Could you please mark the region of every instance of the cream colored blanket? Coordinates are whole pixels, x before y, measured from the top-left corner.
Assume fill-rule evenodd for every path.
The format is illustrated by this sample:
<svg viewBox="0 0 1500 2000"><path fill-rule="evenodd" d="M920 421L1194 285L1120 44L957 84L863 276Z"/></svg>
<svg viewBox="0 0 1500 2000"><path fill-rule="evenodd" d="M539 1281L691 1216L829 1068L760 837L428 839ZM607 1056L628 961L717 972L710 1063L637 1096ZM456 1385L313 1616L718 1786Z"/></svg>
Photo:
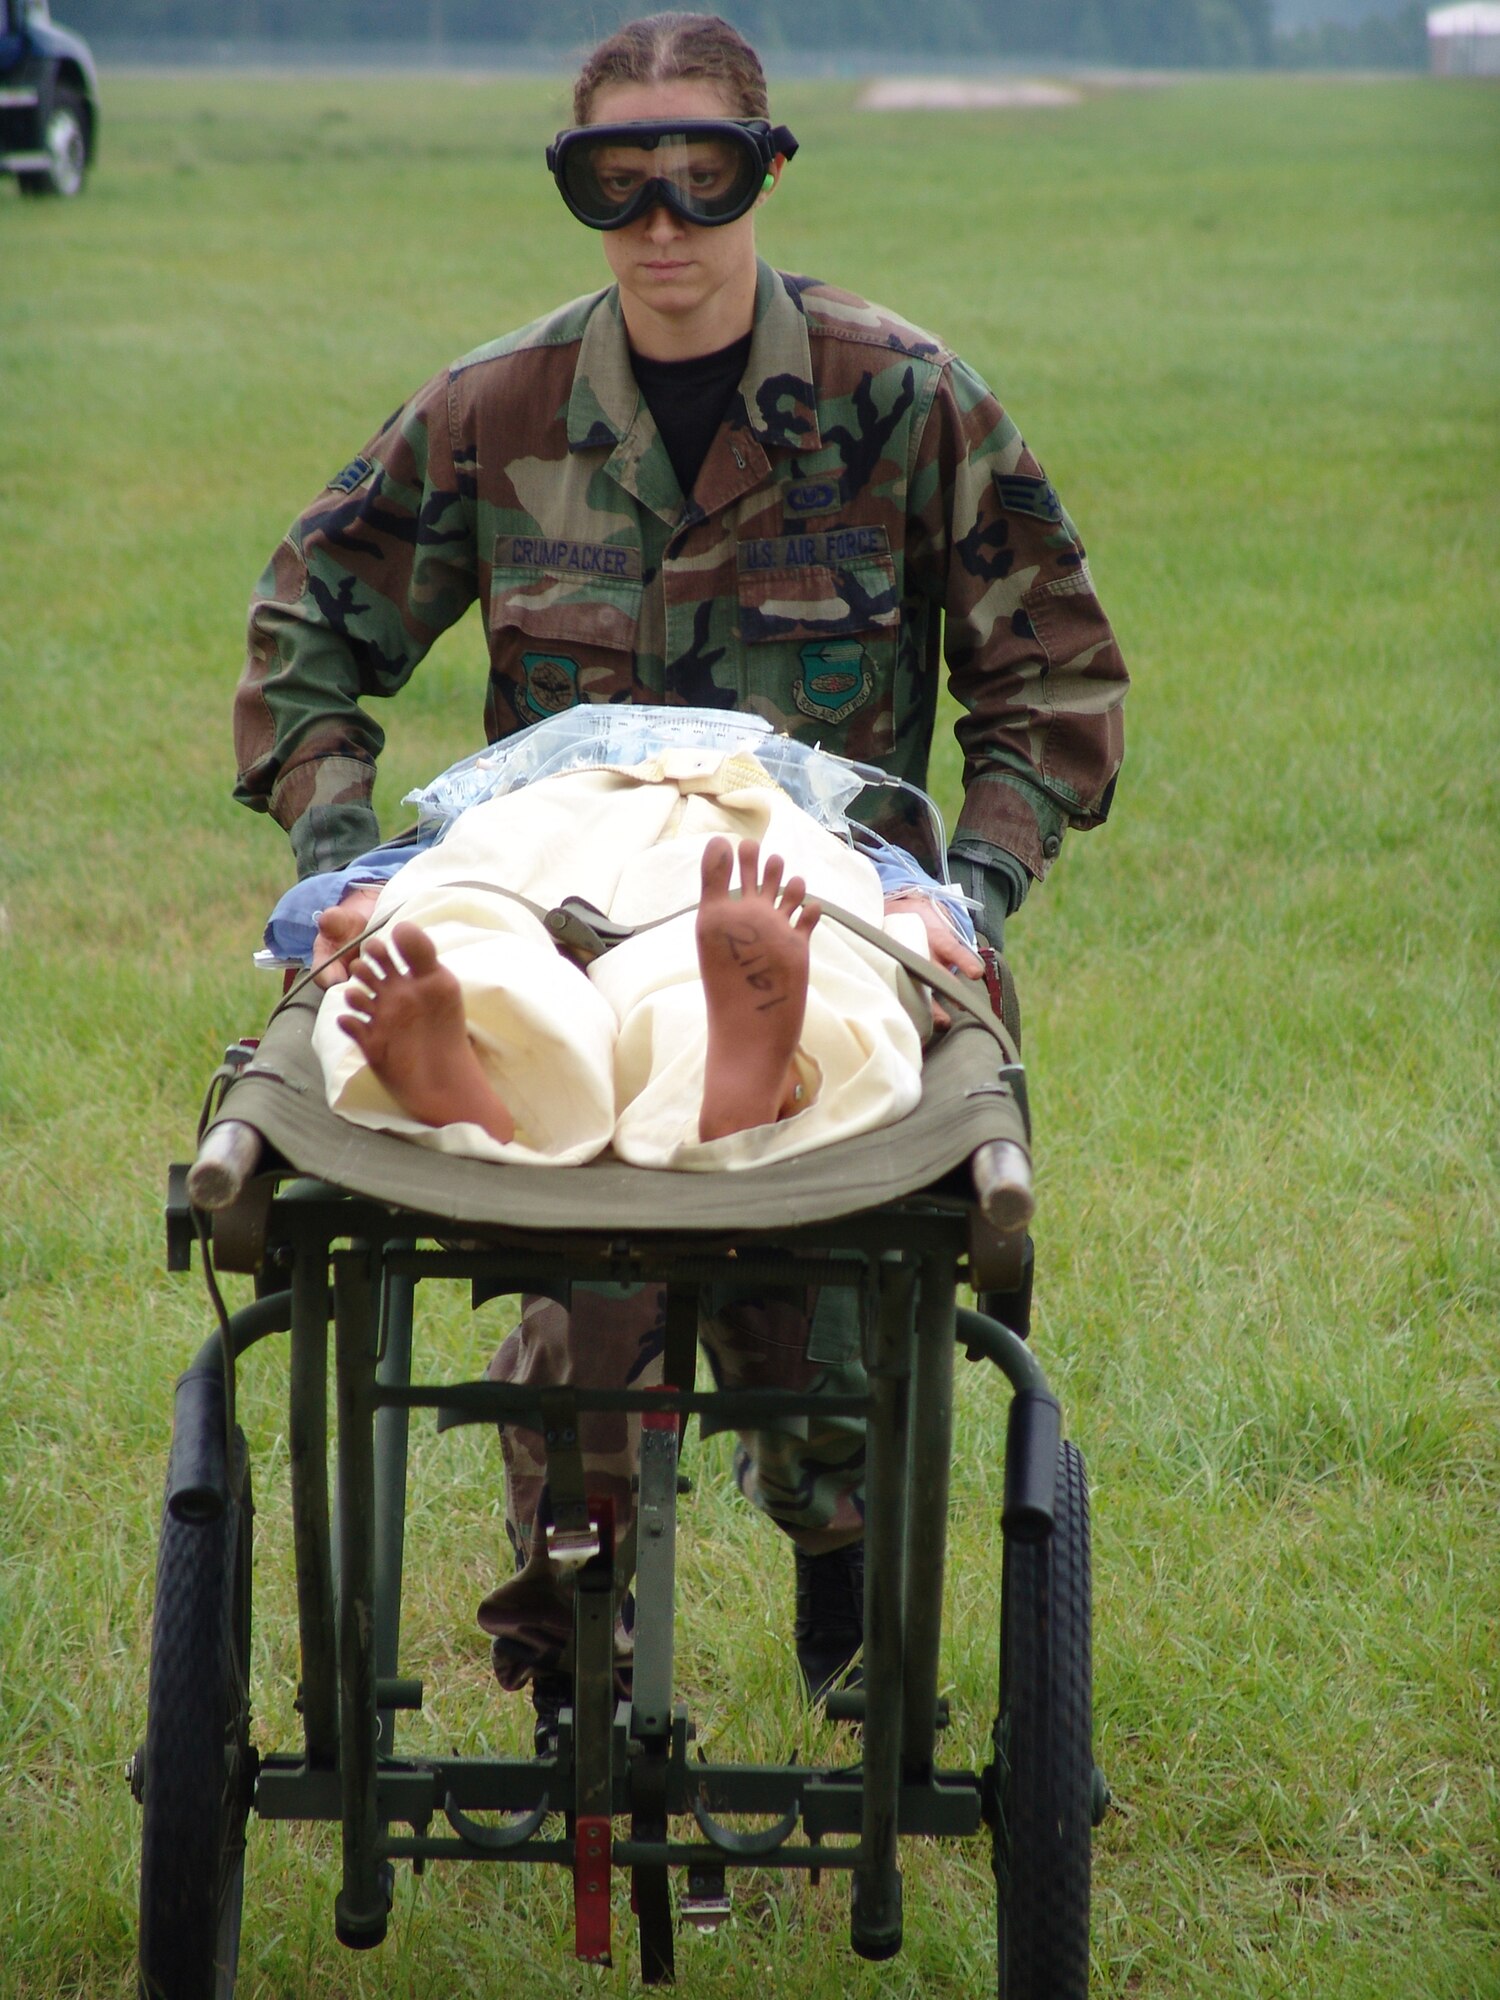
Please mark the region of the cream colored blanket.
<svg viewBox="0 0 1500 2000"><path fill-rule="evenodd" d="M337 987L323 1001L313 1035L333 1110L363 1126L403 1134L442 1151L530 1164L575 1165L612 1148L633 1165L692 1170L735 1169L793 1156L902 1118L921 1095L921 1040L912 1019L924 1010L912 983L889 958L827 919L812 934L809 1002L797 1057L805 1107L781 1122L705 1143L697 1135L706 1045L706 1013L696 954L695 923L703 849L715 835L756 839L820 895L926 952L923 926L911 916L886 918L874 868L795 806L750 757L678 748L629 770L595 769L543 781L465 812L442 842L413 859L384 889L376 913L420 923L461 985L470 1037L517 1126L516 1139L503 1145L473 1123L425 1127L402 1114L336 1020L344 1007ZM558 952L541 922L521 905L473 883L494 882L546 910L575 895L625 926L672 919L617 946L584 972Z"/></svg>

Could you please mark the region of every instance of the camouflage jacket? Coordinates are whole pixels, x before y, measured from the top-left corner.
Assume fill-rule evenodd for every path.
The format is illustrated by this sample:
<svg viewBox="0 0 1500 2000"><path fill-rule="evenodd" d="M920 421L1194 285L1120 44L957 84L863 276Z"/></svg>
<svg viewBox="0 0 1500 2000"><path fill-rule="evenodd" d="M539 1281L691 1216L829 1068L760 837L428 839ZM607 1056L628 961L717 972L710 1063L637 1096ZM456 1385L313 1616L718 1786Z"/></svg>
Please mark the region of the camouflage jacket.
<svg viewBox="0 0 1500 2000"><path fill-rule="evenodd" d="M490 742L580 701L679 703L755 710L795 736L924 784L943 653L958 702L965 794L957 841L1045 875L1066 828L1104 819L1120 757L1125 668L1091 582L1083 548L1051 485L986 385L936 340L853 295L761 265L749 367L686 502L634 377L616 290L586 297L454 363L397 413L290 529L261 580L250 614L248 661L236 696L237 797L289 830L301 873L343 864L379 839L370 799L383 732L361 704L399 690L436 639L478 598L490 656L484 727ZM875 793L882 829L900 839L899 793Z"/></svg>

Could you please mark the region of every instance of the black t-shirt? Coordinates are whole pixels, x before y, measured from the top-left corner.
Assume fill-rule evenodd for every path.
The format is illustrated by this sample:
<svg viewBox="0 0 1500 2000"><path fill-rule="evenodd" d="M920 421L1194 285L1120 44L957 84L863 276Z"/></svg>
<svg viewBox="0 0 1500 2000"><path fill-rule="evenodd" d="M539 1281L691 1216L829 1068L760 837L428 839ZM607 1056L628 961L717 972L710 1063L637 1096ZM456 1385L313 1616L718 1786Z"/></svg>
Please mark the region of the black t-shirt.
<svg viewBox="0 0 1500 2000"><path fill-rule="evenodd" d="M706 455L748 363L752 334L748 333L739 340L715 353L680 361L653 360L631 351L631 367L664 443L685 498L690 496Z"/></svg>

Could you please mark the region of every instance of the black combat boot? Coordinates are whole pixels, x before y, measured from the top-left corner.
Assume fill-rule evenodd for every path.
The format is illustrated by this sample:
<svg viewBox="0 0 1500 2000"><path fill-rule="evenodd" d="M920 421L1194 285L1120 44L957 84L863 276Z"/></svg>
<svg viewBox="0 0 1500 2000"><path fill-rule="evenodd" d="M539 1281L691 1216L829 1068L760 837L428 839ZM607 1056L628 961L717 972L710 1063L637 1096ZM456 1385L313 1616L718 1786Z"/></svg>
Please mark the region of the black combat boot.
<svg viewBox="0 0 1500 2000"><path fill-rule="evenodd" d="M573 1686L571 1677L556 1670L539 1670L533 1674L530 1686L531 1699L536 1718L533 1737L534 1753L538 1758L554 1755L558 1745L558 1727L561 1709L573 1704Z"/></svg>
<svg viewBox="0 0 1500 2000"><path fill-rule="evenodd" d="M810 1700L821 1705L834 1687L858 1688L863 1684L862 1668L853 1662L863 1643L864 1601L864 1544L862 1540L814 1557L795 1547L796 1581L795 1637L797 1657Z"/></svg>
<svg viewBox="0 0 1500 2000"><path fill-rule="evenodd" d="M572 1675L558 1666L539 1666L533 1669L529 1685L531 1701L536 1719L533 1737L535 1755L542 1758L555 1754L558 1744L558 1729L561 1709L574 1705L574 1685ZM622 1657L617 1644L614 1672L614 1692L616 1701L631 1701L633 1686L633 1662L628 1654ZM618 1616L619 1629L626 1635L634 1634L635 1608L634 1592L627 1588L622 1596Z"/></svg>

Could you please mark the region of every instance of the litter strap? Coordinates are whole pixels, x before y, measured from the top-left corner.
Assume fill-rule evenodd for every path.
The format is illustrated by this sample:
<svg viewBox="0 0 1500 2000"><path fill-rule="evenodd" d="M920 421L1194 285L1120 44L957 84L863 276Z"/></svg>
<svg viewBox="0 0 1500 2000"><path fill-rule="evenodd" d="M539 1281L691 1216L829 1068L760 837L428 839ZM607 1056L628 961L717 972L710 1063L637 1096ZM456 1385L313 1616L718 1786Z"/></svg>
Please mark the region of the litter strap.
<svg viewBox="0 0 1500 2000"><path fill-rule="evenodd" d="M997 1041L1008 1063L1019 1064L1021 1055L1013 1039L995 1015L981 981L965 981L848 910L820 898L812 898L824 915L894 960L908 975L963 1011ZM435 887L465 889L501 896L522 906L546 928L560 948L586 963L624 941L691 913L698 905L690 905L668 915L633 927L618 926L578 898L569 898L549 911L516 891L486 881L458 879ZM400 917L400 905L366 927L339 955L343 957ZM272 1019L313 980L315 973L310 969L290 986L272 1013Z"/></svg>

